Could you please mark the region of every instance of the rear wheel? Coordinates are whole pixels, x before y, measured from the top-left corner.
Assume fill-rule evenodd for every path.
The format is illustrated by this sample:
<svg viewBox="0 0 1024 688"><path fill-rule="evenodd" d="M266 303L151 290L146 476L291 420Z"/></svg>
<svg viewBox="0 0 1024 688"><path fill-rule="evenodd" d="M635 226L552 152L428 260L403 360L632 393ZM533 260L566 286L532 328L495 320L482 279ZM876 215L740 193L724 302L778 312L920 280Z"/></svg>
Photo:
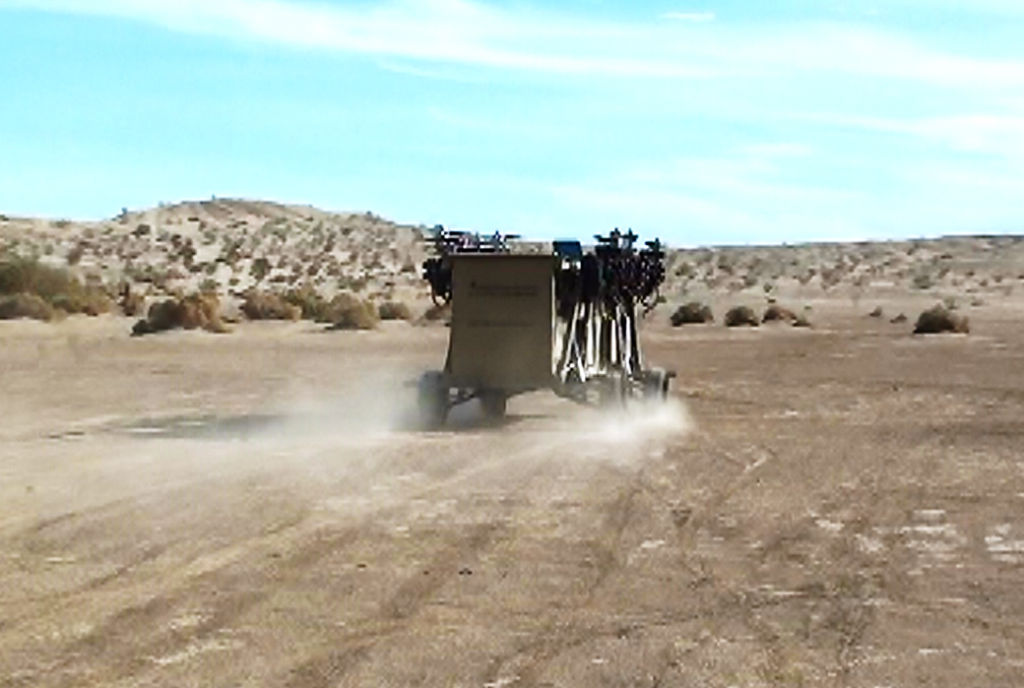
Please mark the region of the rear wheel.
<svg viewBox="0 0 1024 688"><path fill-rule="evenodd" d="M625 374L620 371L613 371L600 381L599 394L599 403L602 407L612 409L625 407L629 392L629 385L627 380Z"/></svg>
<svg viewBox="0 0 1024 688"><path fill-rule="evenodd" d="M643 389L644 399L648 401L663 401L667 398L669 387L670 376L664 369L656 368L645 372L643 380Z"/></svg>
<svg viewBox="0 0 1024 688"><path fill-rule="evenodd" d="M479 400L484 414L489 418L503 418L506 414L508 397L504 392L496 390L488 390L479 393Z"/></svg>
<svg viewBox="0 0 1024 688"><path fill-rule="evenodd" d="M427 429L437 428L444 425L449 408L449 389L443 373L435 371L423 373L418 385L418 410L421 426Z"/></svg>

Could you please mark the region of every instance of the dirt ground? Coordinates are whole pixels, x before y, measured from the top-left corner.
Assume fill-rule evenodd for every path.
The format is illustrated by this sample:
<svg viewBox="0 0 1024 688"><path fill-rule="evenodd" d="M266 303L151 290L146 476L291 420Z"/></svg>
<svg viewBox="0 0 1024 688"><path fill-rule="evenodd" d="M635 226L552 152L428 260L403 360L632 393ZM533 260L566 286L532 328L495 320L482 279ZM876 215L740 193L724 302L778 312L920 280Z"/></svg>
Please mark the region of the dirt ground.
<svg viewBox="0 0 1024 688"><path fill-rule="evenodd" d="M647 326L644 335L648 361L679 371L669 405L611 418L543 393L514 398L506 424L486 425L467 407L441 433L409 430L406 380L442 362L447 330L389 323L374 333L324 333L307 324L244 324L227 336L184 332L131 340L128 320L73 318L58 324L0 323L0 686L800 686L1024 686L1024 310L1007 304L972 310L970 336L912 337L911 323L891 324L888 317L918 304L885 303L885 318L867 318L871 306L838 302L814 304L814 329Z"/></svg>

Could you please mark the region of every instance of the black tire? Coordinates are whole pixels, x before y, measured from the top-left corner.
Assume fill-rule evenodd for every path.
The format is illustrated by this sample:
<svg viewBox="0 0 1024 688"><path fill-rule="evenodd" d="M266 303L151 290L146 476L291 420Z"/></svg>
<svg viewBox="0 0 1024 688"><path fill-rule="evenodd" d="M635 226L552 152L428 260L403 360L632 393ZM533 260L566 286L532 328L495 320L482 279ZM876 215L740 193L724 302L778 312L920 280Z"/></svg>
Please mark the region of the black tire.
<svg viewBox="0 0 1024 688"><path fill-rule="evenodd" d="M656 368L645 372L643 384L643 392L645 401L665 401L668 395L670 378L667 372L664 370Z"/></svg>
<svg viewBox="0 0 1024 688"><path fill-rule="evenodd" d="M481 407L485 416L489 418L503 418L506 414L508 397L504 392L495 390L487 390L479 394L479 399Z"/></svg>
<svg viewBox="0 0 1024 688"><path fill-rule="evenodd" d="M420 424L426 429L438 428L444 425L449 408L449 389L443 373L433 371L422 374L418 386L418 409Z"/></svg>
<svg viewBox="0 0 1024 688"><path fill-rule="evenodd" d="M620 372L611 372L602 380L599 392L599 402L601 407L611 409L617 409L625 407L629 390L629 384L624 374Z"/></svg>

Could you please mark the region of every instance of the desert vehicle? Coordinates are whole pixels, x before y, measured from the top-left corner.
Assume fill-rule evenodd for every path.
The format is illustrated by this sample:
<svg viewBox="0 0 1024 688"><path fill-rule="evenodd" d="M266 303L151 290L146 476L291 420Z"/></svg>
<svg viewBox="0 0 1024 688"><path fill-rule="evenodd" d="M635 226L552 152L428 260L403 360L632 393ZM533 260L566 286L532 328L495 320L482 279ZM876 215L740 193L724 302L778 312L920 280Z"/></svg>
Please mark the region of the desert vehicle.
<svg viewBox="0 0 1024 688"><path fill-rule="evenodd" d="M436 227L432 239L434 255L424 263L424 276L430 284L435 302L451 304L449 348L443 370L425 372L418 382L418 406L422 423L427 427L443 426L451 407L477 398L485 414L495 417L503 416L510 396L543 388L582 403L621 406L633 399L664 400L674 372L644 367L637 330L637 318L655 306L665 274L663 248L656 239L636 249L637 236L632 231L595 237L597 244L587 252L578 241L555 241L551 253L512 253L509 236L486 236Z"/></svg>

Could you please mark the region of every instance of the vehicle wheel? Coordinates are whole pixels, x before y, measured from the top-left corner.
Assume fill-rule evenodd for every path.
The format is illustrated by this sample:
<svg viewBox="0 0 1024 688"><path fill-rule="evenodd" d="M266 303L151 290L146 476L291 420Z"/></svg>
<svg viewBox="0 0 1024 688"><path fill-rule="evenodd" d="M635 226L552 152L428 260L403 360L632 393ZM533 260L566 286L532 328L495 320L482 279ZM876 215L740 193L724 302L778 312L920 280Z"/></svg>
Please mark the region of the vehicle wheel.
<svg viewBox="0 0 1024 688"><path fill-rule="evenodd" d="M506 414L508 397L504 392L495 390L489 390L479 393L479 400L485 416L489 418L503 418Z"/></svg>
<svg viewBox="0 0 1024 688"><path fill-rule="evenodd" d="M663 401L667 398L670 378L666 371L662 369L656 368L645 372L643 387L644 399L648 401Z"/></svg>
<svg viewBox="0 0 1024 688"><path fill-rule="evenodd" d="M434 429L444 425L449 408L449 389L443 373L435 371L423 373L418 385L418 409L421 426L427 429Z"/></svg>
<svg viewBox="0 0 1024 688"><path fill-rule="evenodd" d="M620 372L611 372L601 382L599 401L601 406L610 409L625 407L629 390L629 386L624 374Z"/></svg>

